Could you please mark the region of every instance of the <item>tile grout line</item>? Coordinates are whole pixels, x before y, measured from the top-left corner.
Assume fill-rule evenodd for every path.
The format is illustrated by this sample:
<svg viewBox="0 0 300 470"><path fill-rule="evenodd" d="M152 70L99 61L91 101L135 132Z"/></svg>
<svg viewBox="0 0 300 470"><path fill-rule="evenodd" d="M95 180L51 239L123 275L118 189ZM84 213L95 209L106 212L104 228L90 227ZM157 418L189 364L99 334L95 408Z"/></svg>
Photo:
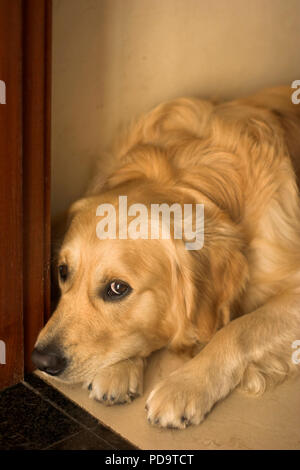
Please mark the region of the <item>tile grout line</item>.
<svg viewBox="0 0 300 470"><path fill-rule="evenodd" d="M51 447L58 445L56 444L60 444L65 441L66 441L71 438L75 436L76 436L82 432L82 430L76 432L73 434L71 434L67 437L62 438L64 439L59 439L59 440L54 442L48 446L42 448L41 450L51 450Z"/></svg>
<svg viewBox="0 0 300 470"><path fill-rule="evenodd" d="M93 433L97 437L101 437L92 430L97 426L100 425L108 431L112 433L117 438L125 442L129 445L135 447L135 449L140 450L140 449L137 445L130 441L125 437L105 423L104 423L95 416L89 412L83 407L66 395L65 395L58 389L46 381L42 379L39 375L32 374L45 385L51 389L52 389L62 396L66 400L73 404L73 405L77 407L83 412L98 422L93 428L89 428L85 425L81 423L71 416L72 419L80 424L85 429ZM63 408L59 408L57 404L56 407L57 409L61 410L68 416L70 416L65 412ZM103 438L101 439L106 442L107 442L111 445L113 445L111 442ZM52 403L52 400L45 398L51 403ZM37 391L42 397L43 397L42 393ZM28 386L34 388L32 385L28 384ZM55 407L55 402L54 405Z"/></svg>
<svg viewBox="0 0 300 470"><path fill-rule="evenodd" d="M37 390L25 381L20 382L30 390L34 392L37 395L43 400L47 402L59 411L77 424L86 431L90 432L96 437L102 441L106 444L108 444L113 450L114 448L110 442L99 436L95 433L91 430L93 429L87 427L87 426L80 422L64 410L51 400L43 396L42 393ZM70 437L76 435L79 431L71 435L67 437Z"/></svg>
<svg viewBox="0 0 300 470"><path fill-rule="evenodd" d="M73 434L69 435L69 436L59 440L50 445L43 448L42 450L51 450L51 446L52 447L65 441L69 439L70 438L74 438L72 437L76 436L82 432L82 430L79 430L79 431Z"/></svg>

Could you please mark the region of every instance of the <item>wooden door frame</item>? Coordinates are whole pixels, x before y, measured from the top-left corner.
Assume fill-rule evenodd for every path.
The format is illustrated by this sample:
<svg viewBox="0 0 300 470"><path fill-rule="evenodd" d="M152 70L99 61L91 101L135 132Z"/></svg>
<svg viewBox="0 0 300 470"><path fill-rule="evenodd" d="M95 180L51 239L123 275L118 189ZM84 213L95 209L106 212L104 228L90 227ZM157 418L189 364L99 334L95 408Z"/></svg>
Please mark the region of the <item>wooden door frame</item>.
<svg viewBox="0 0 300 470"><path fill-rule="evenodd" d="M52 0L0 0L0 79L6 83L6 104L1 104L0 121L1 138L0 147L0 224L2 231L0 239L0 340L5 344L6 364L0 364L0 389L21 381L25 372L32 371L31 353L38 334L50 314L50 189L51 83L51 22Z"/></svg>
<svg viewBox="0 0 300 470"><path fill-rule="evenodd" d="M0 0L0 78L5 84L5 100L0 106L0 128L1 132L0 153L0 225L1 229L0 242L0 337L4 351L0 363L0 384L2 388L10 385L20 380L23 375L23 336L22 313L23 308L22 295L23 263L22 258L22 134L22 4L21 0L10 2L10 0Z"/></svg>
<svg viewBox="0 0 300 470"><path fill-rule="evenodd" d="M24 328L24 363L26 372L32 371L31 353L38 334L50 315L50 187L51 163L50 148L51 126L51 48L52 4L51 0L25 0L23 14L23 183L23 306Z"/></svg>

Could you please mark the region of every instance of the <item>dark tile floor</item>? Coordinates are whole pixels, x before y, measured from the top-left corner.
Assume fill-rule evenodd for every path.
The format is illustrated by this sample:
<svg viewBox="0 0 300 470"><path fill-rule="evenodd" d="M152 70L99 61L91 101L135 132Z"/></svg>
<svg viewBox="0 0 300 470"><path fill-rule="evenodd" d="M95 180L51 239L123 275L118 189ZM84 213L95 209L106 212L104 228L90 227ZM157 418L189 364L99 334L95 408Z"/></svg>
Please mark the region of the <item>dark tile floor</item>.
<svg viewBox="0 0 300 470"><path fill-rule="evenodd" d="M46 449L61 450L131 450L136 449L133 445L103 425L91 415L33 374L26 376L23 382L0 392L0 450L42 450Z"/></svg>

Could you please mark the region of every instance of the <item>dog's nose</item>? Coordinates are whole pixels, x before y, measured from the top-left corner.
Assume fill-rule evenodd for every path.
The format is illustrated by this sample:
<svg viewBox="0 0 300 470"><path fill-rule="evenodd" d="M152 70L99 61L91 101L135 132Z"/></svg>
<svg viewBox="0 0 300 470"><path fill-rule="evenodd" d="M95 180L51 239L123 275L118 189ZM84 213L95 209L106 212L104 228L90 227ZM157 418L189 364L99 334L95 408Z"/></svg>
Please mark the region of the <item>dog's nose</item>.
<svg viewBox="0 0 300 470"><path fill-rule="evenodd" d="M37 368L51 375L58 375L65 369L67 362L66 358L62 354L60 350L54 345L49 345L42 349L38 348L34 348L33 352L31 357L33 362Z"/></svg>

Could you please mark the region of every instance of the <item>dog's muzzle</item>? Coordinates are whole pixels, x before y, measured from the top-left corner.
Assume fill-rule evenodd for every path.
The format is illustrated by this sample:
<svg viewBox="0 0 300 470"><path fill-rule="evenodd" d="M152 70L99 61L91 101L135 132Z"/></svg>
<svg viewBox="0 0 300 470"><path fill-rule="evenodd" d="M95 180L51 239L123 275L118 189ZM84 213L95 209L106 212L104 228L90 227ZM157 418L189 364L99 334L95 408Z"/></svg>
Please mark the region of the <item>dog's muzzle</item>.
<svg viewBox="0 0 300 470"><path fill-rule="evenodd" d="M31 358L32 358L32 361L38 369L51 375L56 376L60 374L66 369L67 361L58 347L53 344L51 344L41 349L38 347L34 348Z"/></svg>

